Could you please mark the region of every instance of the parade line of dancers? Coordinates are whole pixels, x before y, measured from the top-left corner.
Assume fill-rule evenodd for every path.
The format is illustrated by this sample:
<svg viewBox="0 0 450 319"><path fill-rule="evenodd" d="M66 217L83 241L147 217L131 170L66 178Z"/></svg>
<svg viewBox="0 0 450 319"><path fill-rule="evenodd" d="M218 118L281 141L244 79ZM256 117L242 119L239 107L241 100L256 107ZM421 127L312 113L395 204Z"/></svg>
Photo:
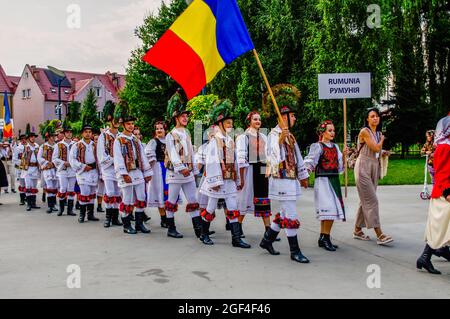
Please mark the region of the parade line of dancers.
<svg viewBox="0 0 450 319"><path fill-rule="evenodd" d="M71 127L65 122L60 129L45 134L46 142L39 146L35 141L37 134L20 135L20 143L13 148L13 158L19 183L20 205L26 205L27 212L39 208L36 203L38 181L41 179L48 207L47 212L75 216L74 209L79 204L78 222L98 221L94 214L94 203L98 200L100 212L102 199L106 207L104 227L121 226L126 234L150 233L145 223L149 218L144 211L146 207L158 208L162 227L167 228L167 236L174 238L184 237L177 230L175 221L183 193L186 200L185 210L191 218L194 233L201 243L212 246L210 226L219 210L223 208L226 218L226 228L230 231L232 246L246 249L251 247L245 240L242 223L247 213L261 218L263 235L259 246L272 255L280 255L273 245L283 228L286 234L292 260L301 263L309 263L309 259L301 252L297 233L300 226L297 203L302 187L307 189L310 173L315 175L314 190L315 208L320 227L318 246L328 251L336 251L339 247L332 243L330 234L334 221L345 221L346 217L339 176L344 171L343 154L334 140L335 128L330 119L317 126L318 142L311 145L308 156L303 158L294 135L289 131L296 123L296 102L280 104L281 121L266 135L261 132L261 115L256 111L249 113L246 119L247 129L235 139L229 134L233 131L232 102L227 99L219 100L209 112L208 140L195 151L187 128L190 114L178 90L167 103L168 121L158 121L154 126L154 138L144 145L135 129L135 118L130 112L127 104L123 101L104 110L104 121L107 127L96 139L88 123L83 123L81 139L74 139ZM377 108L367 111L365 126L358 135L357 158L355 166L356 184L360 200L352 238L365 241L372 240L362 229L374 229L377 245L390 245L394 239L381 230L376 189L378 182L384 137L381 132L381 119ZM427 244L423 254L417 261L417 268L424 268L433 273L439 273L431 263L431 254L449 259L449 198L450 186L448 170L450 123L447 119L440 133L441 142L446 148L436 150L434 161L436 174L427 227ZM446 211L447 221L432 216L431 207L440 214ZM272 216L271 201L278 201L280 211ZM201 180L197 183L195 177L201 174ZM174 127L168 132L167 123Z"/></svg>

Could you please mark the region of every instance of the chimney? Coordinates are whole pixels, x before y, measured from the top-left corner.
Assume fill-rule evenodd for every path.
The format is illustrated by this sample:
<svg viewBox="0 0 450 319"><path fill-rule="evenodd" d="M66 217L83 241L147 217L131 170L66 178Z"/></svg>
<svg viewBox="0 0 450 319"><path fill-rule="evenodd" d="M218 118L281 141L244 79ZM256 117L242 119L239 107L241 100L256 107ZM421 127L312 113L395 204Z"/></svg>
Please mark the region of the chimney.
<svg viewBox="0 0 450 319"><path fill-rule="evenodd" d="M71 87L72 93L75 93L76 87L76 79L74 78L69 79L71 80Z"/></svg>

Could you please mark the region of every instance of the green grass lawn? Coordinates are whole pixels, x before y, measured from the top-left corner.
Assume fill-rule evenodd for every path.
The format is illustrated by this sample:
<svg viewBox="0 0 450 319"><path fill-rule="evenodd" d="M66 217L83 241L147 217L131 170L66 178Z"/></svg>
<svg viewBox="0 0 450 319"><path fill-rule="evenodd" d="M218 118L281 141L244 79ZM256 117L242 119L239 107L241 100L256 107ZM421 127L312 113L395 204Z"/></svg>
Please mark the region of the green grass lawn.
<svg viewBox="0 0 450 319"><path fill-rule="evenodd" d="M379 185L406 185L423 184L424 178L424 169L425 159L390 159L389 162L387 174L383 179L379 181ZM354 175L353 170L348 170L348 186L355 186ZM313 185L314 179L313 173L310 179L311 186ZM344 176L342 173L341 178L341 185L344 185ZM428 175L428 182L430 185L431 180Z"/></svg>

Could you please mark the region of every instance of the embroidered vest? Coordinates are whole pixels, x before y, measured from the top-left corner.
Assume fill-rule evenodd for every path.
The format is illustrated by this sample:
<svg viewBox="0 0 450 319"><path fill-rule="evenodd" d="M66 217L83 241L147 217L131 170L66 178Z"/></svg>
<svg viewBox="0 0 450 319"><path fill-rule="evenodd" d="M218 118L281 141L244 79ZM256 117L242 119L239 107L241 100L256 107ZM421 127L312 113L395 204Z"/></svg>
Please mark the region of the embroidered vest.
<svg viewBox="0 0 450 319"><path fill-rule="evenodd" d="M334 144L330 147L323 143L320 143L323 151L319 159L319 161L316 167L315 172L315 177L337 175L339 174L339 170L338 153L336 148Z"/></svg>
<svg viewBox="0 0 450 319"><path fill-rule="evenodd" d="M52 146L48 144L44 144L43 149L43 158L49 163L51 167L49 168L47 167L43 169L45 170L50 169L55 167L53 163L52 162L52 157L54 149L54 146Z"/></svg>
<svg viewBox="0 0 450 319"><path fill-rule="evenodd" d="M292 145L286 142L280 145L280 149L284 147L285 155L285 159L277 165L279 167L271 168L270 175L275 178L286 179L297 179L298 175L297 171L295 153L295 146L296 142L295 138L292 134L288 137L291 141Z"/></svg>
<svg viewBox="0 0 450 319"><path fill-rule="evenodd" d="M109 134L108 133L104 133L105 137L105 148L106 154L107 154L112 157L114 156L113 147L114 142L115 138Z"/></svg>
<svg viewBox="0 0 450 319"><path fill-rule="evenodd" d="M176 134L172 134L174 133L172 132L170 133L174 140L174 144L175 148L177 151L182 163L186 165L191 172L193 169L192 152L191 154L192 146L191 141L188 134L187 143L187 145L189 149L187 153L187 155L181 143L180 137ZM174 169L173 165L168 154L168 149L166 146L165 151L165 167L168 169L173 171Z"/></svg>
<svg viewBox="0 0 450 319"><path fill-rule="evenodd" d="M58 143L59 159L60 159L65 162L67 162L68 156L68 147L63 143Z"/></svg>
<svg viewBox="0 0 450 319"><path fill-rule="evenodd" d="M221 138L215 137L216 139L219 150L223 150L220 156L223 180L236 180L237 176L235 166L235 146L233 140L228 147Z"/></svg>
<svg viewBox="0 0 450 319"><path fill-rule="evenodd" d="M36 146L33 152L28 144L25 148L25 150L23 155L21 159L21 165L22 169L26 170L30 167L31 157L34 152L36 158L37 160L38 149Z"/></svg>
<svg viewBox="0 0 450 319"><path fill-rule="evenodd" d="M259 132L256 137L250 134L246 133L245 133L247 140L247 162L251 164L252 163L266 163L265 146L266 148L265 141L261 138Z"/></svg>
<svg viewBox="0 0 450 319"><path fill-rule="evenodd" d="M84 143L81 142L83 141L79 141L77 144L78 153L77 160L82 163L85 164L93 164L91 163L86 163L85 155L86 153L86 147ZM94 148L93 152L94 152L95 163L97 163L96 149L96 145L94 143Z"/></svg>
<svg viewBox="0 0 450 319"><path fill-rule="evenodd" d="M124 137L119 137L119 141L121 146L121 152L124 159L125 165L128 172L133 171L131 170L139 169L143 172L143 165L141 153L139 145L139 141L134 137L130 140ZM136 151L137 159L134 159L133 144Z"/></svg>

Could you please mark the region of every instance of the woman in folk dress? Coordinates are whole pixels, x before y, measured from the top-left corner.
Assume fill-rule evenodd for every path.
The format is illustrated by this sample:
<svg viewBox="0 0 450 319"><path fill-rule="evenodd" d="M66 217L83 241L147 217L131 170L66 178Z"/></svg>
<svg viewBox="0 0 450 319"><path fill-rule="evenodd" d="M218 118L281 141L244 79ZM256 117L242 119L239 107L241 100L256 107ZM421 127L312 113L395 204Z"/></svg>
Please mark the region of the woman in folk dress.
<svg viewBox="0 0 450 319"><path fill-rule="evenodd" d="M145 153L148 159L154 174L152 180L148 183L147 200L147 207L157 207L161 218L160 226L167 229L166 214L164 204L168 197L168 186L166 182L166 169L164 164L165 154L165 138L167 129L167 125L162 121L155 122L155 137L145 146Z"/></svg>
<svg viewBox="0 0 450 319"><path fill-rule="evenodd" d="M315 143L310 146L309 154L305 159L305 164L309 173L315 171L314 193L316 214L321 223L320 238L319 236L318 245L328 251L335 251L338 246L332 244L330 237L331 231L334 221L339 220L345 221L345 210L341 190L339 175L344 170L342 154L337 144L333 143L335 132L334 124L328 120L320 124L317 130L319 137L319 142Z"/></svg>
<svg viewBox="0 0 450 319"><path fill-rule="evenodd" d="M261 117L258 112L254 111L247 115L246 121L249 125L244 134L240 135L236 141L237 159L240 175L240 190L238 193L238 203L241 214L239 218L240 227L242 232L242 223L246 213L252 213L257 217L261 217L266 231L270 226L271 206L268 196L268 180L265 175L266 173L266 152L267 136L260 131L261 123ZM277 237L276 241L281 240Z"/></svg>

